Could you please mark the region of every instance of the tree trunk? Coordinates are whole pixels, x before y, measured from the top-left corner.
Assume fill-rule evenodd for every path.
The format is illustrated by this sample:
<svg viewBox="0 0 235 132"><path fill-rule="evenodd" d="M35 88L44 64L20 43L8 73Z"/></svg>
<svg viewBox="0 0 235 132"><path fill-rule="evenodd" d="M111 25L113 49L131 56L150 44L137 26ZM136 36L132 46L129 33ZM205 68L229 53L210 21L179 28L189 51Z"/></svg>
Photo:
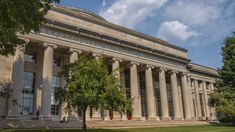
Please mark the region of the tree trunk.
<svg viewBox="0 0 235 132"><path fill-rule="evenodd" d="M83 125L82 129L83 127L83 132L87 132L86 119L86 109L87 108L83 109L82 116L83 120L83 124L81 125Z"/></svg>

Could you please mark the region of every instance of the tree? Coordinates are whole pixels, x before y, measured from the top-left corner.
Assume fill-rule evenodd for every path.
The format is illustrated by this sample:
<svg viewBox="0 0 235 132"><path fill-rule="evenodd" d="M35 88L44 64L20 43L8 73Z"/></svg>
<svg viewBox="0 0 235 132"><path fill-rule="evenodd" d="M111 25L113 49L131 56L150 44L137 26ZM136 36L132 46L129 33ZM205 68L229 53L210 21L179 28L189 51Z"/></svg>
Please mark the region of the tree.
<svg viewBox="0 0 235 132"><path fill-rule="evenodd" d="M18 38L16 34L18 33L23 34L27 34L31 32L31 31L38 32L40 28L46 21L44 17L50 8L50 4L54 2L58 2L61 0L0 0L0 55L4 55L6 56L11 54L12 56L15 52L15 48L18 46L22 46L25 45L25 41L22 39Z"/></svg>
<svg viewBox="0 0 235 132"><path fill-rule="evenodd" d="M217 81L215 93L211 94L211 95L209 103L210 105L215 107L218 114L221 115L222 115L222 117L226 117L230 118L231 121L235 122L235 37L233 36L231 37L229 37L225 38L224 43L222 48L222 52L221 54L223 58L223 64L222 68L218 70L219 76L220 74L221 79Z"/></svg>
<svg viewBox="0 0 235 132"><path fill-rule="evenodd" d="M79 57L79 61L76 61L75 63L64 65L61 72L60 71L60 75L67 83L64 89L63 87L59 93L60 100L67 103L67 109L72 110L78 110L82 112L83 128L83 132L86 132L86 111L89 106L92 109L97 109L99 108L104 110L117 111L123 114L127 110L131 110L131 100L125 98L124 91L120 86L118 80L114 74L109 74L107 69L105 65L102 60L103 59L97 60L90 58L83 55Z"/></svg>

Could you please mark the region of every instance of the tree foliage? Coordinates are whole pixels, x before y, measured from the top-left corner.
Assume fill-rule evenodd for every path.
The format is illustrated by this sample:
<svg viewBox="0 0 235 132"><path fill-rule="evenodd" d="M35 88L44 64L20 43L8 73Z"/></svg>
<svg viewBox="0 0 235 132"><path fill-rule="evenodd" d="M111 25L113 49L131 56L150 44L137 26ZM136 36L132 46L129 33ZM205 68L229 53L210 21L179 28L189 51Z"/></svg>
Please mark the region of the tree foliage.
<svg viewBox="0 0 235 132"><path fill-rule="evenodd" d="M54 2L58 2L61 0L0 0L0 55L4 55L6 56L10 54L14 54L15 52L15 48L19 45L24 45L25 41L17 37L17 33L23 34L27 34L31 31L38 32L40 28L46 21L44 17L50 8L50 4Z"/></svg>
<svg viewBox="0 0 235 132"><path fill-rule="evenodd" d="M82 112L83 126L83 131L86 131L86 111L89 106L92 109L97 109L99 108L105 110L117 111L123 114L127 110L131 110L131 100L125 98L124 91L120 86L117 78L113 74L109 74L107 69L105 65L102 60L103 59L97 60L90 58L83 55L79 57L79 60L74 63L70 64L64 65L60 74L67 83L65 87L59 93L62 101L67 102L67 109L72 110L78 110Z"/></svg>
<svg viewBox="0 0 235 132"><path fill-rule="evenodd" d="M233 36L231 37L229 37L225 38L223 47L222 48L223 65L221 69L218 70L219 74L221 77L221 79L217 81L215 93L211 94L210 100L209 104L216 107L217 114L218 113L220 114L218 115L226 116L230 118L235 122L235 37Z"/></svg>

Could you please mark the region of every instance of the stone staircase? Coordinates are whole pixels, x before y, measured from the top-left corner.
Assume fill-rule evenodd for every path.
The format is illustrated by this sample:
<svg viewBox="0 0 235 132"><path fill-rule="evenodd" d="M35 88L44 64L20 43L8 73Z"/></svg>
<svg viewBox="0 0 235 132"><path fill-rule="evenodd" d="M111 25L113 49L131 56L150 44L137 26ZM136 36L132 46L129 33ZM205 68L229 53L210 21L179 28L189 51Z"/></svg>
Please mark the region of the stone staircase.
<svg viewBox="0 0 235 132"><path fill-rule="evenodd" d="M183 126L202 125L208 125L209 123L202 121L133 121L127 120L123 121L111 120L107 121L89 120L91 121L87 121L87 126L90 128L134 128L153 127L159 127L178 126ZM58 121L52 121L32 120L7 120L0 120L0 129L13 128L25 128L23 129L32 128L81 128L82 124L82 121L70 121L67 123L61 123Z"/></svg>

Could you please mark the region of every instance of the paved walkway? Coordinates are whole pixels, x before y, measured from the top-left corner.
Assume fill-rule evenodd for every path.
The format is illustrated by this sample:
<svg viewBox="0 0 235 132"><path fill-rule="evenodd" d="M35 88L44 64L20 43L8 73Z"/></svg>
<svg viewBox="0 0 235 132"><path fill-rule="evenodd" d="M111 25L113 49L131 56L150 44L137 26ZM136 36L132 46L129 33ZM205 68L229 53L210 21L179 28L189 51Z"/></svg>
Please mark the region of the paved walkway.
<svg viewBox="0 0 235 132"><path fill-rule="evenodd" d="M199 121L127 121L117 121L113 120L115 121L87 121L87 126L90 128L113 128L111 129L118 128L134 128L153 127L158 127L177 126L183 126L202 125L208 125L208 123L207 122ZM51 121L31 120L17 121L15 120L0 120L0 129L3 128L81 128L82 124L82 122L80 121L71 121L68 123L61 123L57 121Z"/></svg>

